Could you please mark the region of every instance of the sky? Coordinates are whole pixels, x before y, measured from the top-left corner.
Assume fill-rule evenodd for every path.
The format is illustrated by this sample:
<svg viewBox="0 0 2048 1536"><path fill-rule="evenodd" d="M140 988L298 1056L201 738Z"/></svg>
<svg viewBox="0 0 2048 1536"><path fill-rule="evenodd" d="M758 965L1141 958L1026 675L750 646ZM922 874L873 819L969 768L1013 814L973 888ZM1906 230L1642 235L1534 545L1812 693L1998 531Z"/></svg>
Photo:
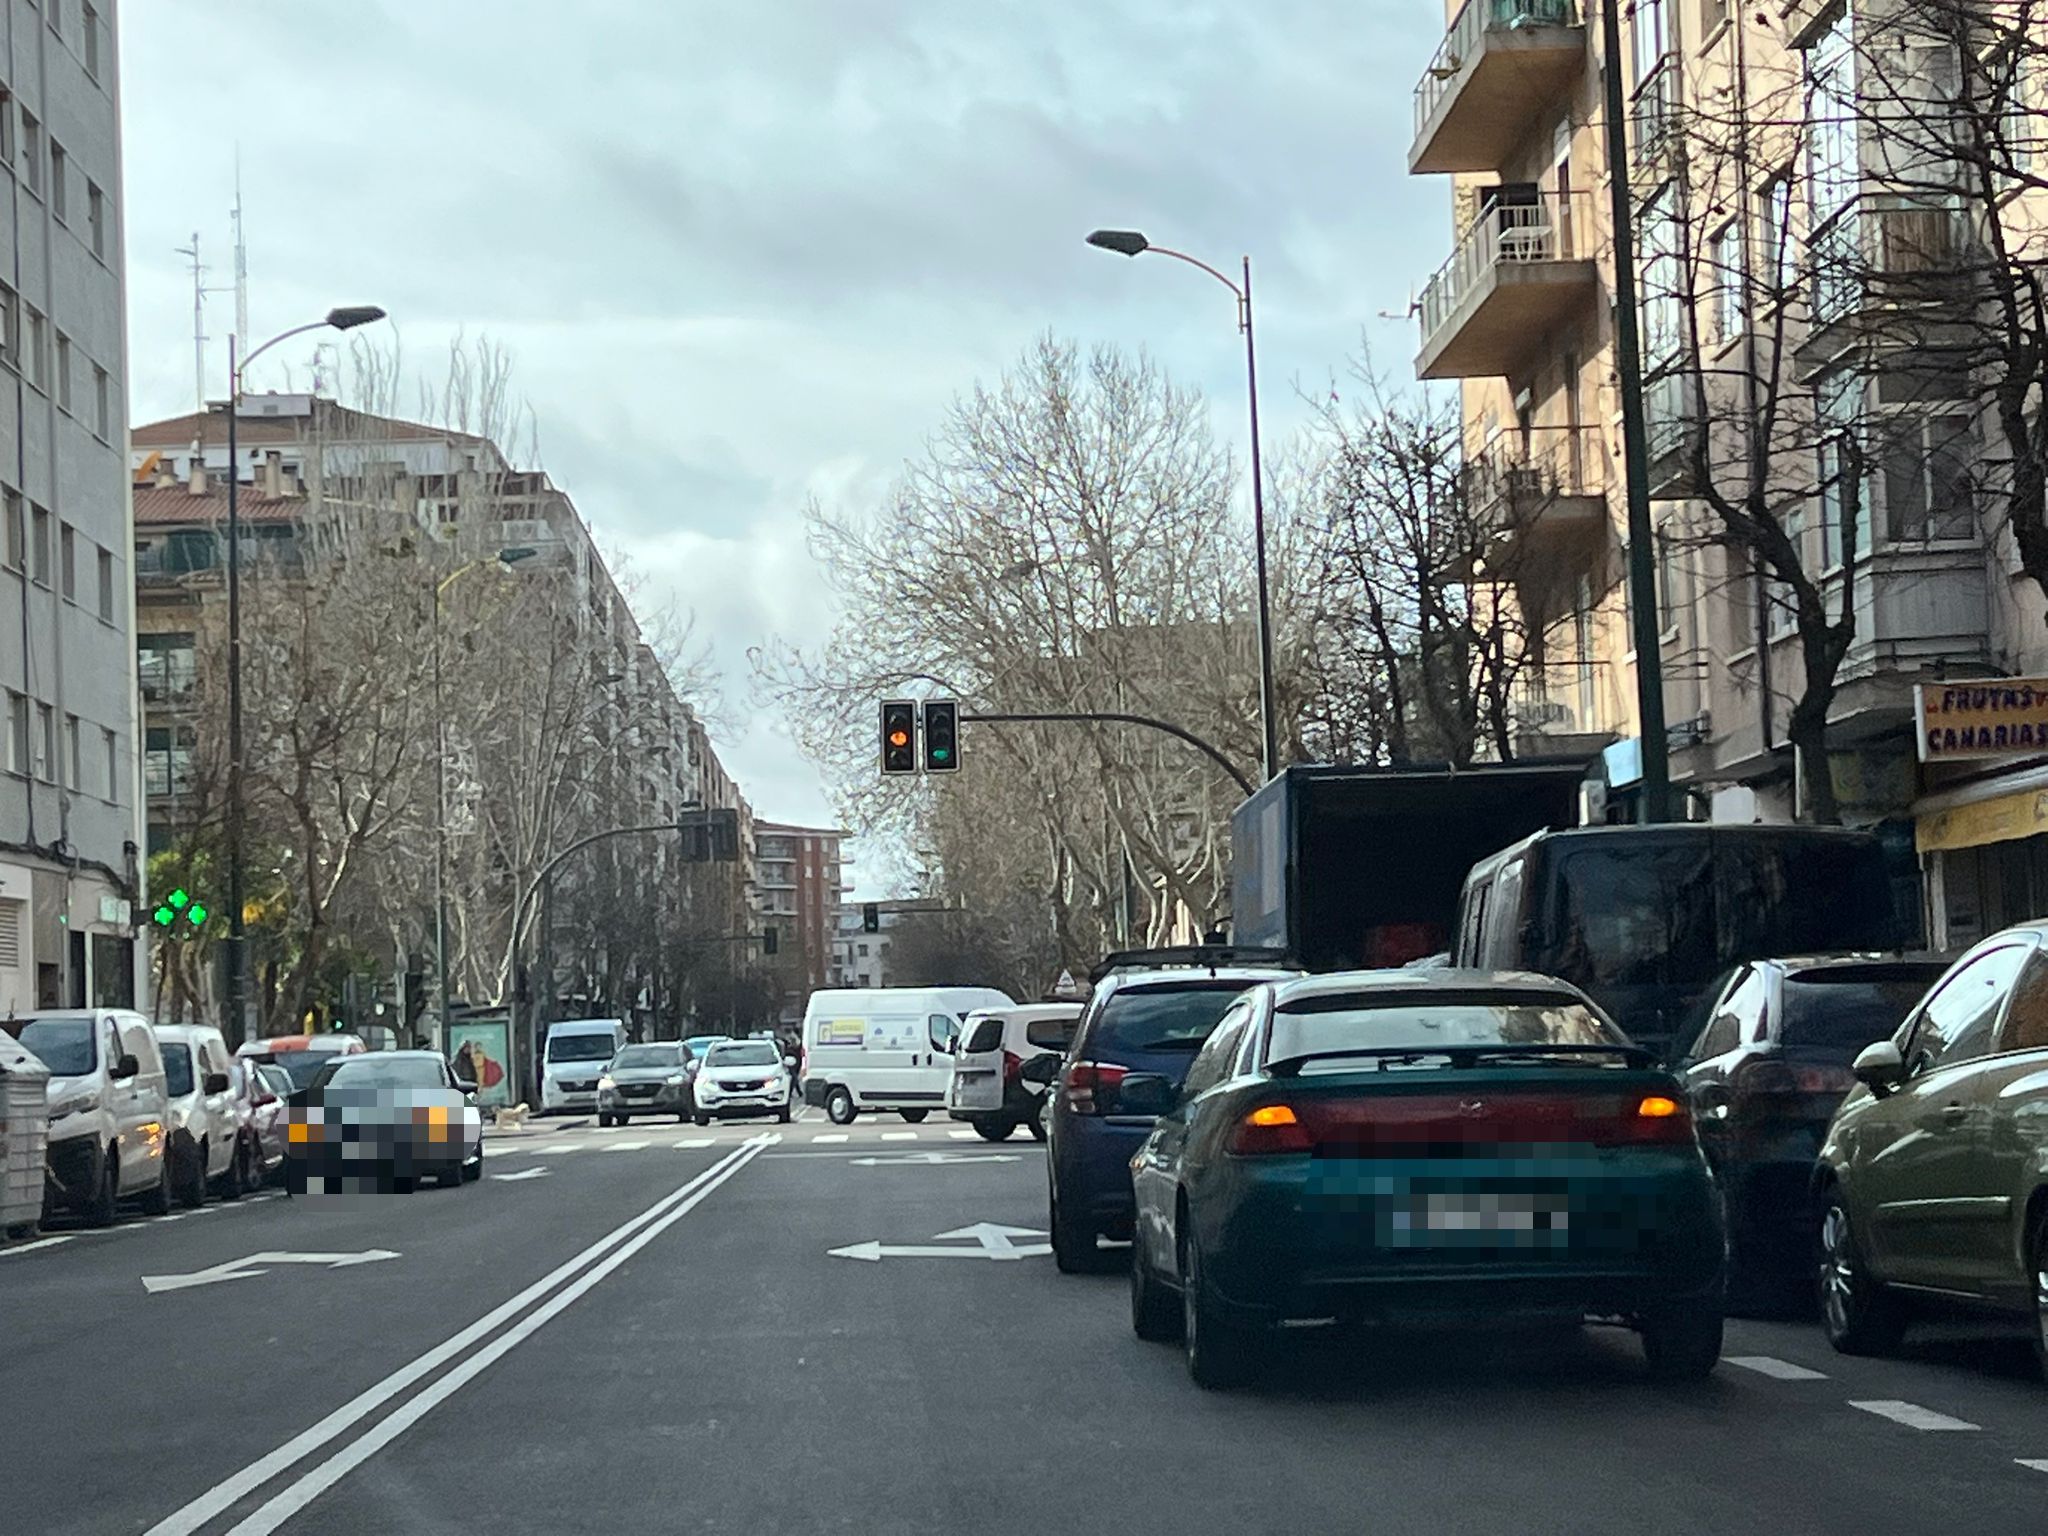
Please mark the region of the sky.
<svg viewBox="0 0 2048 1536"><path fill-rule="evenodd" d="M842 514L875 508L956 395L1001 373L1039 333L1149 350L1178 381L1205 389L1224 442L1243 444L1244 374L1232 296L1194 269L1150 256L1133 261L1082 244L1093 227L1129 227L1230 270L1251 254L1268 453L1366 342L1382 371L1406 379L1416 340L1408 304L1449 248L1447 184L1404 175L1413 89L1443 31L1436 0L682 0L121 0L132 421L193 408L191 235L200 233L210 287L232 283L230 208L240 153L254 335L263 338L353 301L384 305L405 361L428 367L457 336L486 338L510 352L544 467L637 575L636 608L694 613L724 676L718 750L763 817L824 822L834 814L824 784L752 692L748 650L776 639L814 645L830 631L835 598L806 552L802 512L814 500ZM305 387L311 339L278 348L251 370L250 389ZM209 395L222 396L234 297L207 298Z"/></svg>

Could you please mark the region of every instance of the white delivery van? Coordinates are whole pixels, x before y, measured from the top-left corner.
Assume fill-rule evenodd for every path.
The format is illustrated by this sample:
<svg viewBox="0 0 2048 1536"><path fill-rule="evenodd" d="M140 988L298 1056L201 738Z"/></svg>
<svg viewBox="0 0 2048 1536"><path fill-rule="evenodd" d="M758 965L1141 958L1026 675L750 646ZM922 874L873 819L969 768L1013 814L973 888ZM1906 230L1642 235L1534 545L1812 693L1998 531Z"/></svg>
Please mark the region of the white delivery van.
<svg viewBox="0 0 2048 1536"><path fill-rule="evenodd" d="M834 1124L848 1124L863 1110L894 1110L913 1123L945 1105L953 1068L953 1054L965 1016L976 1009L1011 1006L1014 1001L998 989L975 987L822 989L811 994L804 1019L801 1070L805 1103L824 1108Z"/></svg>
<svg viewBox="0 0 2048 1536"><path fill-rule="evenodd" d="M78 1211L92 1227L112 1224L117 1200L135 1196L149 1215L168 1213L172 1192L167 1130L168 1110L164 1067L152 1026L137 1012L119 1009L48 1011L0 1020L0 1025L43 1061L50 1071L47 1094L50 1116L47 1147L48 1203Z"/></svg>
<svg viewBox="0 0 2048 1536"><path fill-rule="evenodd" d="M543 1049L540 1108L542 1113L573 1109L596 1109L597 1082L610 1060L629 1042L625 1024L617 1019L559 1020L549 1027Z"/></svg>

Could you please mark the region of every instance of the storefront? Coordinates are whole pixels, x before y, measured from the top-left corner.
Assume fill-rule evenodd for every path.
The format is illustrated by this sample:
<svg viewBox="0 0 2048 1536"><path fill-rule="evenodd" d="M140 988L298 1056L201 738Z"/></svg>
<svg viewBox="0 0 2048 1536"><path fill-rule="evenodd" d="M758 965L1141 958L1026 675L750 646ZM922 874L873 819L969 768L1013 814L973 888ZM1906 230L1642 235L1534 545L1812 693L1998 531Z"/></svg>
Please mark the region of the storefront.
<svg viewBox="0 0 2048 1536"><path fill-rule="evenodd" d="M1959 950L2009 925L2048 915L2048 765L2036 765L1927 795L1916 807L1915 842L1925 874L1933 946L1948 951Z"/></svg>

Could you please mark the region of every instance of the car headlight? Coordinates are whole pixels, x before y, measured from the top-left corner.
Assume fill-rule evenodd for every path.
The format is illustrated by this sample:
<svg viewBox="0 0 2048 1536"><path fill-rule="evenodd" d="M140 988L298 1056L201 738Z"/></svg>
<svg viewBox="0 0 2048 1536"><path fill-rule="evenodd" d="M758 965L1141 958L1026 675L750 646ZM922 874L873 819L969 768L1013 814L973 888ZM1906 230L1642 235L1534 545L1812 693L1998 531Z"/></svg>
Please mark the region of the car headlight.
<svg viewBox="0 0 2048 1536"><path fill-rule="evenodd" d="M687 1078L683 1073L670 1074L666 1079L666 1086L680 1086L687 1082Z"/></svg>
<svg viewBox="0 0 2048 1536"><path fill-rule="evenodd" d="M614 1080L609 1074L599 1076L597 1083L598 1090L611 1090L615 1085Z"/></svg>
<svg viewBox="0 0 2048 1536"><path fill-rule="evenodd" d="M89 1091L84 1093L74 1095L51 1106L49 1113L52 1120L61 1119L74 1114L89 1112L98 1109L100 1102L98 1091Z"/></svg>

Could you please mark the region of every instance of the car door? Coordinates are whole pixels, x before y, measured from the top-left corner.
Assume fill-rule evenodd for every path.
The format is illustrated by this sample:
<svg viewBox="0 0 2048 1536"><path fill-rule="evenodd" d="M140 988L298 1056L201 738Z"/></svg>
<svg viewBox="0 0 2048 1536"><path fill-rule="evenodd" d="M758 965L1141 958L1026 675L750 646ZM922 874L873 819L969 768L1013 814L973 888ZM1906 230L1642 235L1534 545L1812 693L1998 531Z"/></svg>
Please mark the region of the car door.
<svg viewBox="0 0 2048 1536"><path fill-rule="evenodd" d="M979 1113L994 1112L1003 1107L1002 1048L1005 1024L1001 1015L977 1011L969 1016L955 1060L949 1103L956 1110Z"/></svg>
<svg viewBox="0 0 2048 1536"><path fill-rule="evenodd" d="M1737 969L1697 1037L1684 1051L1681 1068L1701 1143L1717 1170L1725 1164L1732 1138L1731 1118L1733 1103L1730 1075L1746 1054L1743 1043L1754 1036L1753 1023L1762 1012L1768 979L1761 967L1747 966Z"/></svg>
<svg viewBox="0 0 2048 1536"><path fill-rule="evenodd" d="M282 1068L270 1063L254 1063L253 1068L253 1087L254 1123L261 1156L266 1168L280 1164L285 1156L287 1134L286 1103L292 1091L291 1076Z"/></svg>
<svg viewBox="0 0 2048 1536"><path fill-rule="evenodd" d="M2048 950L2033 948L2013 985L1992 1053L1977 1063L1970 1085L1983 1115L1984 1133L1976 1146L1974 1184L1989 1202L1981 1250L1962 1256L1975 1272L1972 1288L2014 1309L2030 1305L2033 1298L2023 1245L2026 1210L2048 1164Z"/></svg>
<svg viewBox="0 0 2048 1536"><path fill-rule="evenodd" d="M225 1044L220 1039L202 1037L197 1044L197 1066L201 1076L198 1086L202 1093L209 1130L209 1177L227 1173L235 1154L237 1119L233 1087ZM206 1091L207 1077L227 1079L225 1085L216 1091Z"/></svg>
<svg viewBox="0 0 2048 1536"><path fill-rule="evenodd" d="M950 1088L962 1026L961 1017L950 1013L934 1011L926 1016L926 1038L914 1091L921 1096L928 1096L936 1103L943 1103Z"/></svg>
<svg viewBox="0 0 2048 1536"><path fill-rule="evenodd" d="M924 1012L898 1012L870 1016L865 1022L865 1033L857 1064L844 1074L845 1081L860 1099L892 1104L918 1092L921 1085L919 1061L926 1048L926 1028Z"/></svg>
<svg viewBox="0 0 2048 1536"><path fill-rule="evenodd" d="M145 1189L156 1182L167 1141L167 1108L165 1078L159 1052L150 1026L140 1015L116 1014L112 1015L118 1035L117 1055L124 1053L134 1056L138 1071L122 1084L120 1138L120 1162L123 1184L129 1189Z"/></svg>
<svg viewBox="0 0 2048 1536"><path fill-rule="evenodd" d="M1972 1291L1975 1270L1998 1213L1998 1200L1983 1191L1976 1145L1988 1134L1988 1108L1977 1098L1975 1077L1994 1046L1995 1030L2010 990L2033 946L2026 941L1994 944L1977 952L1938 986L1901 1033L1905 1077L1898 1087L1858 1116L1852 1153L1856 1203L1866 1211L1870 1262L1887 1281Z"/></svg>
<svg viewBox="0 0 2048 1536"><path fill-rule="evenodd" d="M1174 1227L1179 1193L1187 1171L1182 1164L1188 1138L1202 1112L1207 1094L1233 1075L1233 1065L1253 1016L1252 1003L1246 999L1232 1006L1197 1054L1184 1077L1174 1106L1160 1116L1133 1160L1133 1185L1137 1211L1134 1242L1144 1245L1146 1261L1155 1273L1177 1274L1177 1234Z"/></svg>

